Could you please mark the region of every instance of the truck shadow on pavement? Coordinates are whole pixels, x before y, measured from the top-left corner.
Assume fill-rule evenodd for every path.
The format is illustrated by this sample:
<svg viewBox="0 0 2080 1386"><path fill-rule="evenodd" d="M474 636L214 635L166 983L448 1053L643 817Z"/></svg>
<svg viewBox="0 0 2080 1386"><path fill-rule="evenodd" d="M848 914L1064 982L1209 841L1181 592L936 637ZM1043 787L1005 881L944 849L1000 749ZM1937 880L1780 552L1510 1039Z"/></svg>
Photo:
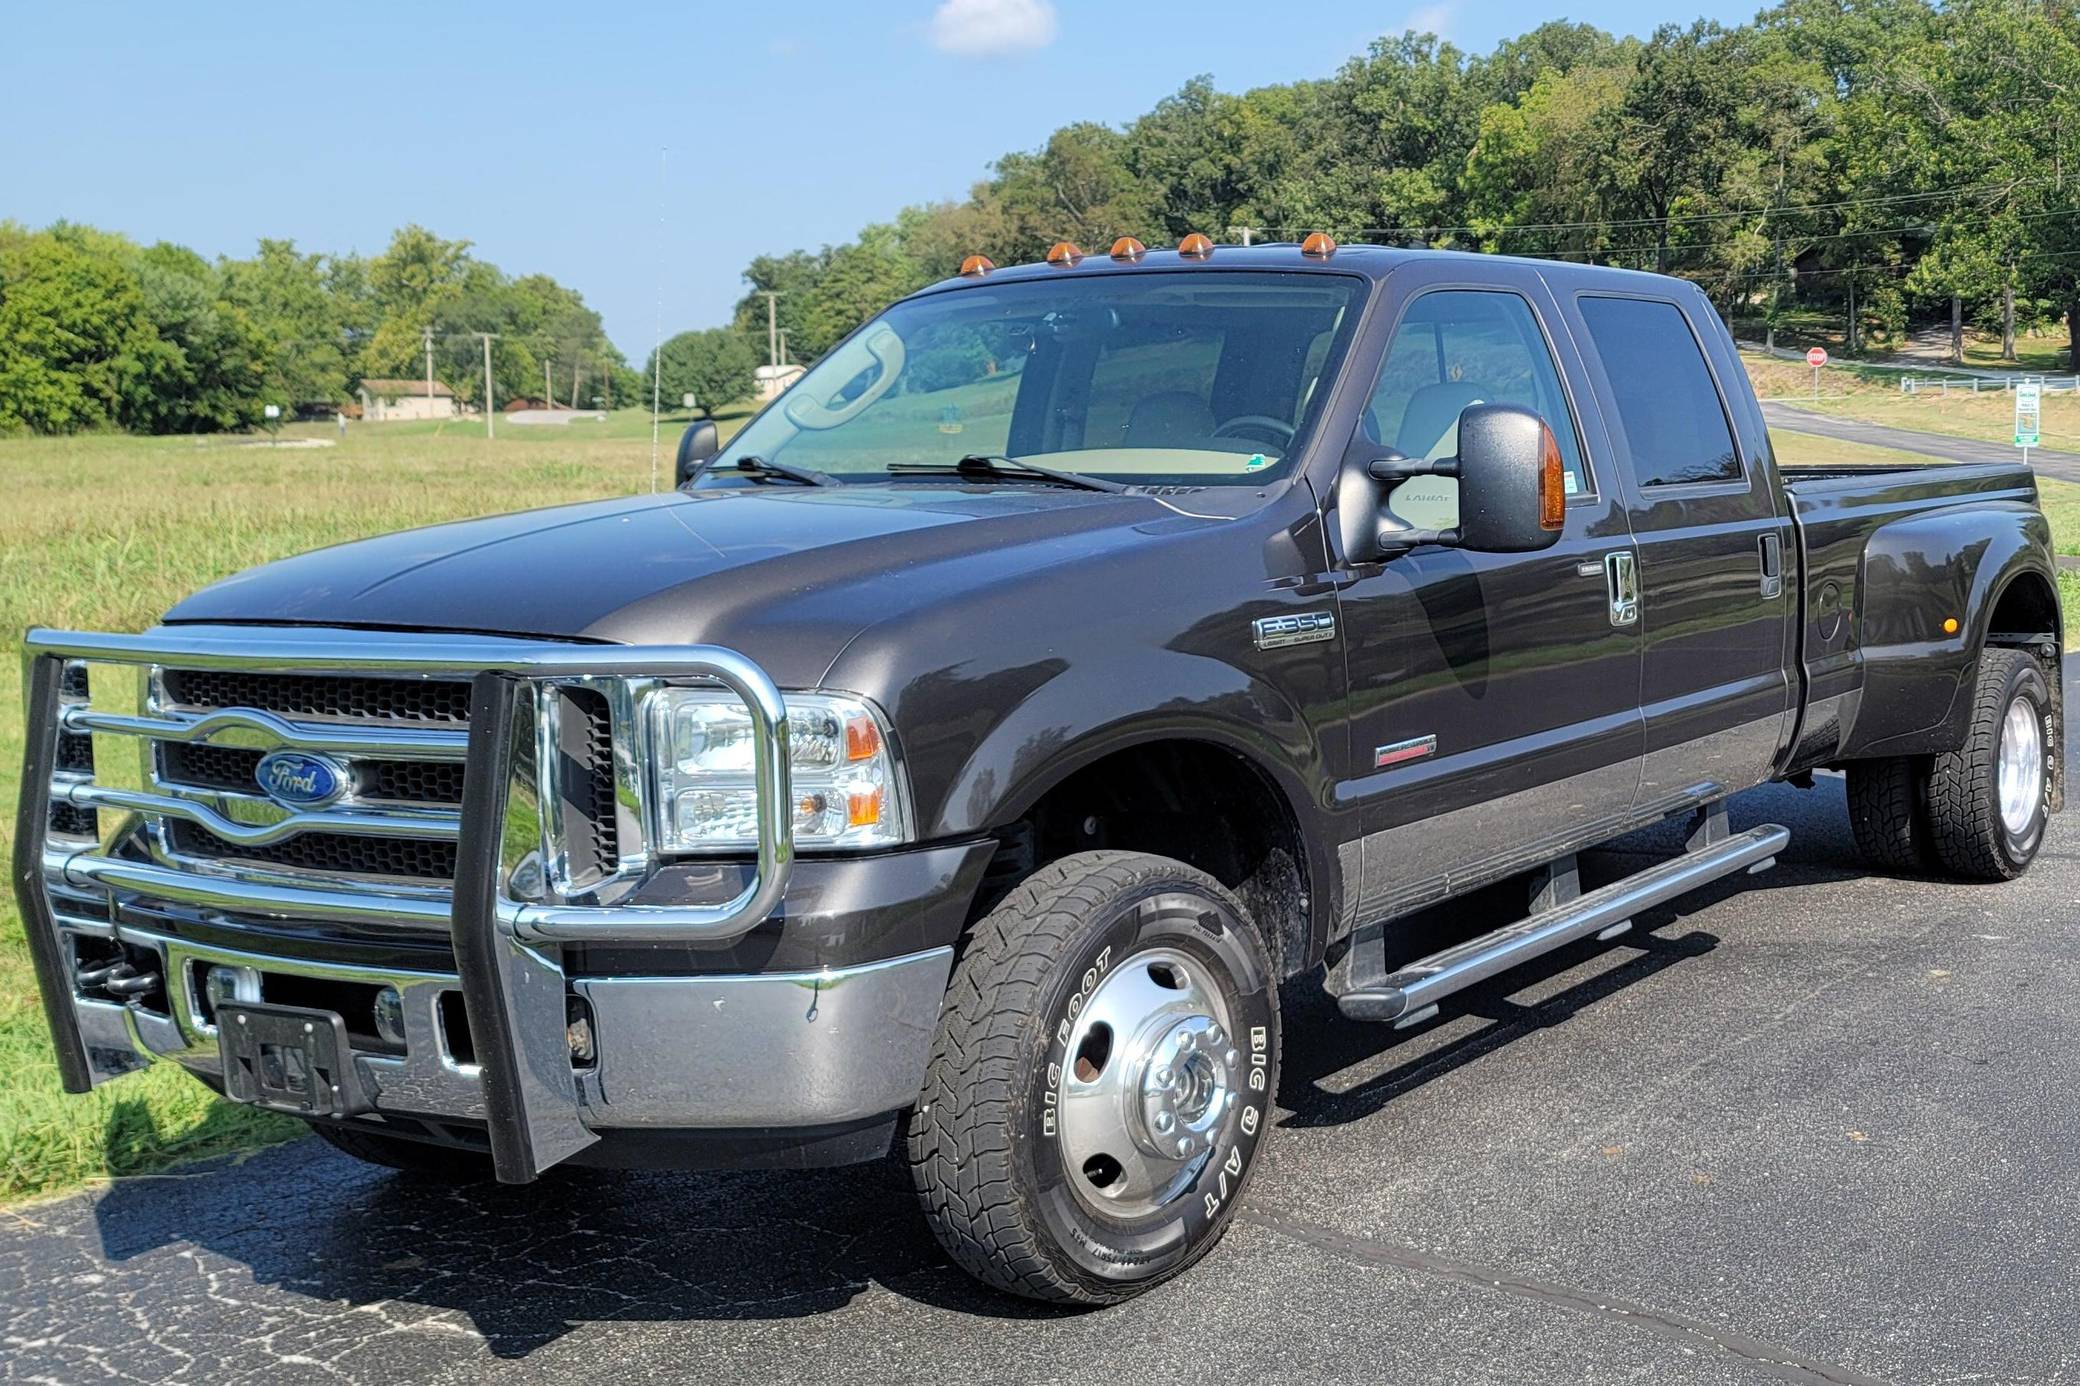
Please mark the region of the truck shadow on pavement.
<svg viewBox="0 0 2080 1386"><path fill-rule="evenodd" d="M998 1295L970 1281L947 1261L921 1222L901 1160L831 1171L700 1174L559 1169L532 1186L442 1185L362 1165L309 1137L243 1158L115 1184L94 1209L103 1252L111 1263L190 1261L195 1313L245 1301L257 1285L316 1303L340 1334L416 1331L464 1333L497 1358L522 1358L584 1323L785 1320L841 1309L873 1284L933 1306L985 1317L1044 1317L1067 1312ZM1566 951L1465 996L1457 1007L1489 1020L1477 1033L1447 1042L1341 1021L1311 978L1290 985L1281 1124L1298 1129L1341 1126L1377 1113L1397 1096L1716 946L1716 936L1693 928L1665 937L1653 932L1735 890L1852 876L1844 825L1801 847L1795 823L1793 858L1769 876L1722 886L1641 918L1627 941ZM1765 790L1759 803L1737 802L1735 819L1841 822L1841 790L1823 781L1823 793ZM1444 926L1462 936L1503 923L1522 895L1497 891L1459 904ZM1604 952L1627 960L1549 995L1552 981ZM1324 1077L1385 1058L1387 1069L1342 1092L1323 1087ZM1666 833L1629 841L1598 871L1625 870L1625 852L1676 850ZM1544 998L1526 1005L1510 998L1534 989Z"/></svg>

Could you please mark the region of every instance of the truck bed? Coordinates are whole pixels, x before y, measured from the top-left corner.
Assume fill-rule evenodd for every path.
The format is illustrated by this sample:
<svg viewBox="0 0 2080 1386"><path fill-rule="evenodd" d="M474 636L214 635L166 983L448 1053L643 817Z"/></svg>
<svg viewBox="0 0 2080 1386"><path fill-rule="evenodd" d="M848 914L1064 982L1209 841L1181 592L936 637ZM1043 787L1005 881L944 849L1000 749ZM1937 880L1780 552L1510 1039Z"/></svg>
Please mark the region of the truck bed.
<svg viewBox="0 0 2080 1386"><path fill-rule="evenodd" d="M1838 756L1915 753L1920 736L1949 719L1979 637L1961 625L1983 611L1987 594L1970 591L1976 566L1953 562L1978 536L2042 527L2034 473L2022 463L1933 463L1924 464L1784 466L1781 471L1799 542L1801 561L1798 664L1806 684L1806 713L1793 760L1802 765L1824 763ZM1990 512L2007 512L2008 525L1989 525Z"/></svg>

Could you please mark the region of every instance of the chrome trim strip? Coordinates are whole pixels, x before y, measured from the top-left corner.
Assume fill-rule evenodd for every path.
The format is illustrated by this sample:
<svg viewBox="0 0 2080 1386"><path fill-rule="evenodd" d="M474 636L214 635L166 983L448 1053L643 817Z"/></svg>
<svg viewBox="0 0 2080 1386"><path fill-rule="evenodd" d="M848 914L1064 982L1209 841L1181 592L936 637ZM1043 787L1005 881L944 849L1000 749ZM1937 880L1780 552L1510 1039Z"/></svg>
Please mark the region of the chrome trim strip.
<svg viewBox="0 0 2080 1386"><path fill-rule="evenodd" d="M384 758L460 761L467 755L467 732L401 728L389 730L354 723L329 724L293 723L259 709L227 708L196 716L169 712L159 716L135 716L95 711L83 704L68 704L61 716L61 730L79 733L97 732L134 735L155 740L262 750L286 748ZM261 733L264 743L220 735L229 730Z"/></svg>
<svg viewBox="0 0 2080 1386"><path fill-rule="evenodd" d="M77 851L47 850L43 861L45 878L81 889L98 888L186 906L274 918L345 920L423 929L449 927L452 906L445 895L435 898L316 889L270 884L234 877L214 877L152 864L102 856L90 850Z"/></svg>
<svg viewBox="0 0 2080 1386"><path fill-rule="evenodd" d="M121 809L181 819L203 827L222 839L243 846L264 846L307 831L329 832L453 842L460 838L460 812L401 809L379 813L290 812L273 824L237 823L189 797L129 790L75 781L53 787L53 801L87 807ZM231 796L209 790L219 798L252 797L256 804L273 804L253 796Z"/></svg>

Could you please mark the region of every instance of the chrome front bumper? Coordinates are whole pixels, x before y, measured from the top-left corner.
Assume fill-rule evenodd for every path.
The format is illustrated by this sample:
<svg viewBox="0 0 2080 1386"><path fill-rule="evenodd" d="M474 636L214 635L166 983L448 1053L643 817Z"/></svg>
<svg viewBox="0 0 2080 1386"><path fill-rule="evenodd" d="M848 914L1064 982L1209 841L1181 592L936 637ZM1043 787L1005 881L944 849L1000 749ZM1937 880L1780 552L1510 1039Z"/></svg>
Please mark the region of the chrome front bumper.
<svg viewBox="0 0 2080 1386"><path fill-rule="evenodd" d="M403 1001L403 1054L353 1052L370 1114L482 1121L500 1179L525 1182L616 1128L722 1129L826 1126L909 1106L921 1080L952 957L945 946L849 968L723 976L570 976L563 967L564 947L736 940L775 914L792 872L786 710L781 694L757 666L726 649L617 647L332 631L169 628L133 636L30 631L25 643L27 749L13 876L65 1087L78 1092L154 1057L211 1077L220 1073L216 1035L194 986L199 964L248 968L263 976L396 988ZM349 882L286 883L275 876L190 872L128 845L120 829L88 842L52 833L54 807L133 815L190 811L155 793L64 772L56 762L59 733L206 739L214 729L98 710L63 691L68 665L247 669L315 674L466 675L473 684L452 896ZM752 711L759 808L757 861L732 899L699 905L640 900L626 881L610 892L559 892L551 793L556 760L549 692L557 682L609 677L722 684ZM292 940L297 922L345 921L366 932L448 936L454 972L366 967L302 956ZM138 950L163 960L164 1006L160 1011L85 994L77 982L80 937ZM338 735L241 714L223 720L240 738ZM439 1011L460 996L471 1055L452 1054ZM568 1028L573 1007L588 1011L595 1044L590 1062L575 1061ZM224 943L243 929L257 940L251 950Z"/></svg>
<svg viewBox="0 0 2080 1386"><path fill-rule="evenodd" d="M569 985L589 1006L598 1051L595 1064L575 1071L575 1095L583 1125L595 1131L629 1128L725 1130L830 1126L908 1107L919 1089L950 968L950 947L859 966L803 972L713 976L578 978ZM170 1015L75 995L70 1002L79 1033L98 1070L116 1073L152 1060L170 1060L209 1080L221 1078L217 1033L193 984L198 964L249 968L266 978L291 977L396 988L402 999L405 1054L356 1054L356 1067L377 1115L477 1123L488 1120L482 1065L452 1055L439 1010L464 992L457 974L315 962L206 945L140 930L125 930L125 940L161 954L170 980Z"/></svg>

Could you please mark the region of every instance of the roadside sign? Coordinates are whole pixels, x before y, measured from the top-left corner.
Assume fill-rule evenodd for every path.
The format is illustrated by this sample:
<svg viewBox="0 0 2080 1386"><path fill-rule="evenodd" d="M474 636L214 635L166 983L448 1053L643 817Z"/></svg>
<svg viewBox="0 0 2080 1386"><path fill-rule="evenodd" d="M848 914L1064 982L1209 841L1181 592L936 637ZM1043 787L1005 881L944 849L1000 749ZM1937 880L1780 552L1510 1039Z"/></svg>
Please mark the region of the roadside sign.
<svg viewBox="0 0 2080 1386"><path fill-rule="evenodd" d="M1817 369L1825 365L1829 359L1829 353L1823 348L1815 346L1806 353L1806 358L1808 365Z"/></svg>
<svg viewBox="0 0 2080 1386"><path fill-rule="evenodd" d="M281 409L279 405L275 404L268 404L264 406L263 413L265 418L271 420L278 419L281 415Z"/></svg>
<svg viewBox="0 0 2080 1386"><path fill-rule="evenodd" d="M2028 379L2017 382L2015 389L2014 445L2025 450L2025 462L2028 448L2040 446L2040 409L2042 385L2040 380Z"/></svg>
<svg viewBox="0 0 2080 1386"><path fill-rule="evenodd" d="M682 406L689 409L696 407L697 402L695 392L688 391L682 394Z"/></svg>

